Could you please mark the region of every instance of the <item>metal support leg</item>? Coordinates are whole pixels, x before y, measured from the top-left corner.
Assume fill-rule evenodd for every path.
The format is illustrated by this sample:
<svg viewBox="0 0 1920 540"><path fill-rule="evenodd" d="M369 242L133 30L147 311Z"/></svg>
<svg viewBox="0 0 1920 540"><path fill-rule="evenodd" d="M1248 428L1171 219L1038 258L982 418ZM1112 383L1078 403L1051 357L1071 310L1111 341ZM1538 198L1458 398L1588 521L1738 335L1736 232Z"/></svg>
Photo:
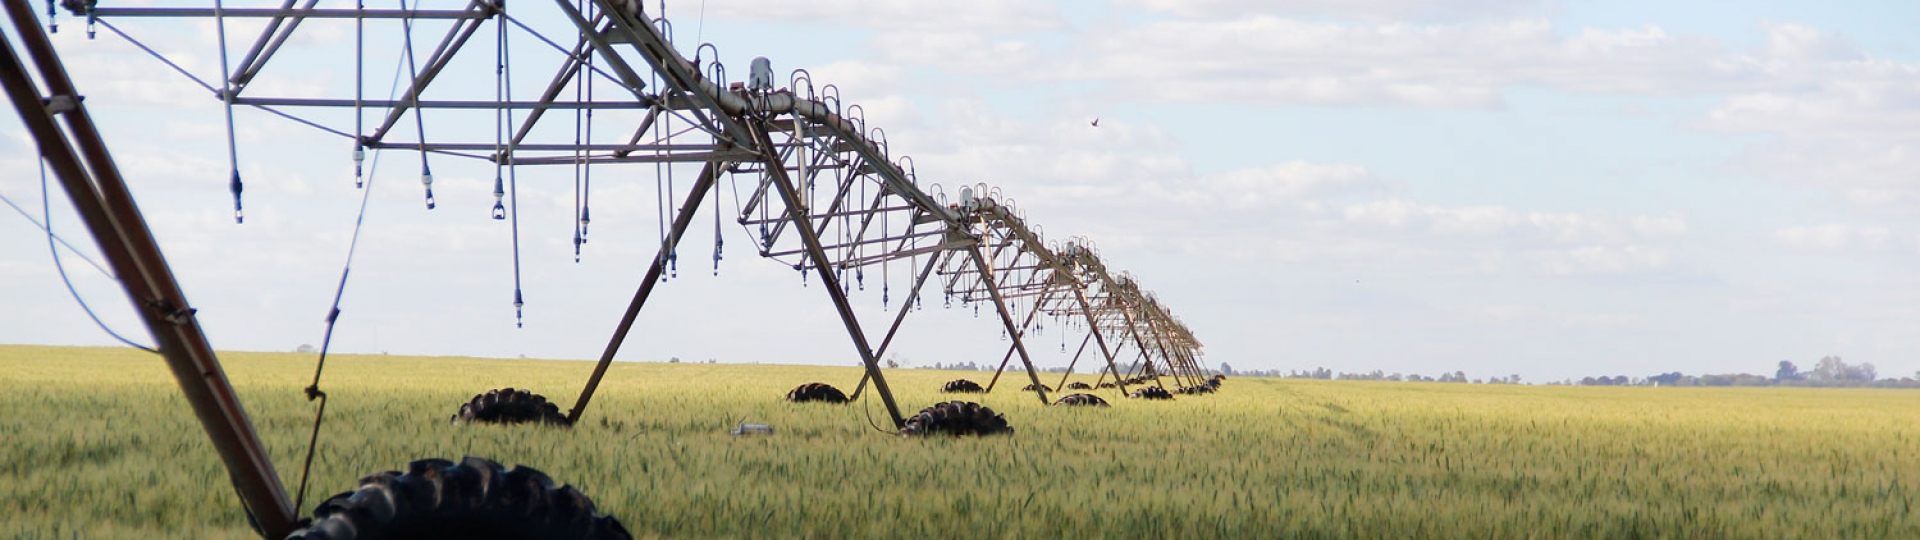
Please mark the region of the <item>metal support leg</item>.
<svg viewBox="0 0 1920 540"><path fill-rule="evenodd" d="M991 281L992 274L984 255L976 244L968 249L977 269L983 277L983 282L1012 340L1015 348L1025 365L1031 381L1036 389L1036 393L1043 404L1051 404L1047 397L1021 337L998 289Z"/></svg>
<svg viewBox="0 0 1920 540"><path fill-rule="evenodd" d="M861 328L848 299L835 274L818 237L812 227L795 227L807 249L813 267L833 302L867 370L875 388L879 392L896 428L904 426L904 419L882 374L878 362ZM809 223L804 203L775 152L770 138L756 125L750 125L751 134L755 140L773 183L784 199L790 218L797 224Z"/></svg>
<svg viewBox="0 0 1920 540"><path fill-rule="evenodd" d="M1068 380L1072 374L1077 362L1085 351L1087 347L1091 342L1091 332L1087 337L1083 339L1083 343L1078 348L1059 384L1056 388L1064 389L1068 383Z"/></svg>
<svg viewBox="0 0 1920 540"><path fill-rule="evenodd" d="M1085 295L1084 289L1080 287L1074 287L1075 297L1083 315L1087 318L1090 335L1098 344L1108 367L1116 379L1116 386L1124 396L1126 392L1125 383L1122 378L1115 362L1114 351L1110 348L1101 332L1096 318Z"/></svg>
<svg viewBox="0 0 1920 540"><path fill-rule="evenodd" d="M26 0L4 0L5 9L27 54L31 56L50 95L45 102L11 41L0 33L0 83L49 166L60 182L147 328L181 388L186 399L221 458L248 513L266 536L279 539L293 532L298 515L264 447L183 292L175 278L60 59ZM63 131L53 117L57 114L65 118L67 129Z"/></svg>
<svg viewBox="0 0 1920 540"><path fill-rule="evenodd" d="M1128 331L1136 342L1136 346L1140 349L1143 362L1142 366L1147 374L1153 377L1156 385L1166 390L1164 383L1161 379L1158 372L1153 366L1153 359L1150 353L1151 350L1141 336L1132 314L1124 306L1120 311L1125 319Z"/></svg>
<svg viewBox="0 0 1920 540"><path fill-rule="evenodd" d="M929 257L928 263L916 280L910 292L875 353L876 358L882 358L892 342L906 315L912 308L922 286L931 275L942 257L936 255ZM870 374L864 373L855 390L849 397L850 400L857 399L864 390L870 379Z"/></svg>
<svg viewBox="0 0 1920 540"><path fill-rule="evenodd" d="M1036 307L1047 300L1047 295L1044 291L1040 297L1035 309L1031 310L1019 327L1018 332L1008 332L1013 336L1014 346L1010 347L1002 362L996 370L994 376L984 391L986 393L991 393L1001 375L1015 352L1023 346L1024 329L1031 327L1032 323L1040 310ZM1035 388L1043 388L1036 376L1034 383ZM998 287L988 285L997 291ZM1027 358L1023 355L1023 361Z"/></svg>
<svg viewBox="0 0 1920 540"><path fill-rule="evenodd" d="M714 185L721 166L710 161L703 169L678 213L667 238L651 265L599 360L585 387L567 416L570 422L578 422L614 357L623 343L643 306L663 273L668 254L674 249L689 226L705 195Z"/></svg>
<svg viewBox="0 0 1920 540"><path fill-rule="evenodd" d="M1198 384L1189 374L1190 371L1181 358L1178 358L1168 346L1159 327L1154 324L1154 319L1148 318L1147 323L1149 329L1153 331L1154 343L1159 349L1161 355L1179 386L1186 387Z"/></svg>
<svg viewBox="0 0 1920 540"><path fill-rule="evenodd" d="M996 369L994 375L987 386L982 393L991 393L997 382L1003 373L1005 368L1010 362L1012 358L1017 351L1016 347L1010 345L1007 351L1003 356L1003 360Z"/></svg>

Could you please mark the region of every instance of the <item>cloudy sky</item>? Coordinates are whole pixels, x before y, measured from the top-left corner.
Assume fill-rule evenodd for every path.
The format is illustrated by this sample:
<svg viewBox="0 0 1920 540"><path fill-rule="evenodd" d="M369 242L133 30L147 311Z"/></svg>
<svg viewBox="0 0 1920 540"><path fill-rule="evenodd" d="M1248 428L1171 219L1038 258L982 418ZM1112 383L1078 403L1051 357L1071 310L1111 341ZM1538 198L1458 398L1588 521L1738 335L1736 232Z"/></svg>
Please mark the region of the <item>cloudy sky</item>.
<svg viewBox="0 0 1920 540"><path fill-rule="evenodd" d="M894 155L912 154L922 181L998 185L1053 237L1084 234L1182 317L1204 343L1207 366L1523 376L1527 381L1672 371L1769 373L1780 359L1807 365L1828 354L1878 365L1883 375L1913 376L1920 364L1920 36L1910 30L1920 5L1891 2L1537 2L1517 0L1114 0L1109 2L708 0L667 3L682 50L710 41L733 72L763 54L782 72L804 67L885 129ZM318 341L358 204L347 142L252 110L238 113L241 170L248 180L246 225L232 224L220 107L205 92L106 32L92 42L68 19L56 39L217 347L276 351ZM438 210L423 209L416 154L384 154L335 345L348 352L594 358L649 260L659 218L652 167L596 171L593 232L578 264L572 254L573 173L562 169L523 172L520 198L526 328L514 328L511 229L489 218L492 167L436 157ZM748 237L729 223L717 278L712 267L713 230L697 226L681 253L678 277L659 289L621 358L850 364L855 358L819 285L747 251ZM7 208L0 222L0 343L109 344L62 287L40 231ZM896 352L903 363L997 362L1007 348L991 315L941 307L937 294L909 319ZM264 72L256 95L351 95L351 27L317 25L290 46L296 63ZM124 19L118 25L207 78L219 72L211 25ZM40 214L32 145L12 116L0 120L0 193ZM146 338L108 279L65 253L77 289L113 327ZM516 86L532 93L554 65L532 39L516 35ZM1050 328L1034 338L1040 364L1063 366L1080 337ZM449 80L490 90L490 36ZM879 278L854 296L872 336L885 330ZM54 230L83 245L83 230L55 193ZM369 59L370 87L386 89L395 56ZM537 27L554 9L537 1L512 8ZM907 269L886 271L896 308ZM427 129L464 129L457 119Z"/></svg>

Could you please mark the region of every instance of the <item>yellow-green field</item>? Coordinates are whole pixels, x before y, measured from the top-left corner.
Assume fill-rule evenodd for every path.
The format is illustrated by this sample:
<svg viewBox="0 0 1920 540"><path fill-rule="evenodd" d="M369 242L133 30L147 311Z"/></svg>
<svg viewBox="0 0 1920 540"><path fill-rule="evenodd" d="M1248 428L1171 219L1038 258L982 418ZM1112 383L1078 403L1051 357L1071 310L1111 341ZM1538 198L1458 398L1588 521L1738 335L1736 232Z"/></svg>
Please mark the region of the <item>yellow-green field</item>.
<svg viewBox="0 0 1920 540"><path fill-rule="evenodd" d="M306 509L372 471L402 469L413 458L473 455L534 466L581 488L640 537L749 538L1920 538L1913 483L1920 482L1920 392L1892 390L1547 387L1229 379L1219 394L1148 403L1120 401L1104 410L1054 410L1009 387L976 399L1005 414L1019 431L1014 437L905 439L873 431L860 405L792 405L780 400L787 388L817 379L850 389L860 374L853 368L678 364L618 364L611 370L583 424L572 430L448 425L447 418L471 395L498 386L527 387L569 406L591 367L586 363L341 355L331 358L323 386L333 397ZM6 346L0 357L0 538L250 538L226 475L159 358L132 350ZM222 357L288 484L294 484L313 410L300 392L313 368L311 355L230 353ZM894 369L887 374L904 406L914 410L944 398L933 391L945 380L982 374ZM742 420L776 425L774 436L732 437L725 428Z"/></svg>

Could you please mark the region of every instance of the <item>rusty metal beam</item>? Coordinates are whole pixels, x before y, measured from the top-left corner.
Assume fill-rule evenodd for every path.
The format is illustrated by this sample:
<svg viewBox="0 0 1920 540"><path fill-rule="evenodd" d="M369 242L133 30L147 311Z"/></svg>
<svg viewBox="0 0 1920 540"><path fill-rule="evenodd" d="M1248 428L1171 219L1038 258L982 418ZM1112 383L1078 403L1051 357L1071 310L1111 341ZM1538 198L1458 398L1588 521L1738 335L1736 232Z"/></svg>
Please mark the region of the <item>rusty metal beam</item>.
<svg viewBox="0 0 1920 540"><path fill-rule="evenodd" d="M154 337L158 349L181 386L187 400L229 472L244 507L263 533L277 539L293 532L298 515L262 443L187 300L70 78L26 0L4 0L5 9L50 96L44 101L10 40L0 38L0 84L110 265L132 305ZM55 114L65 119L64 132L55 120Z"/></svg>
<svg viewBox="0 0 1920 540"><path fill-rule="evenodd" d="M1013 319L1004 302L999 296L997 289L989 288L993 303L1025 366L1032 383L1036 388L1036 393L1043 405L1051 404L1047 397L1034 366L1019 334L1019 329L1015 327ZM990 279L991 271L985 256L979 246L975 245L968 248L968 252L979 271Z"/></svg>
<svg viewBox="0 0 1920 540"><path fill-rule="evenodd" d="M589 379L568 415L569 422L578 422L617 352L622 345L654 287L659 282L667 260L667 256L680 241L707 192L714 186L717 175L725 167L710 161L703 169L677 215L666 240L662 244L648 271L604 350Z"/></svg>
<svg viewBox="0 0 1920 540"><path fill-rule="evenodd" d="M879 392L896 428L903 427L905 420L881 372L878 362L855 315L844 290L841 286L817 235L811 227L795 227L814 262L813 266L835 306L865 366L875 388ZM797 190L781 165L777 154L771 150L772 144L768 135L753 124L748 124L754 142L758 143L762 157L769 165L767 172L772 178L772 183L780 193L794 222L806 223L805 209Z"/></svg>

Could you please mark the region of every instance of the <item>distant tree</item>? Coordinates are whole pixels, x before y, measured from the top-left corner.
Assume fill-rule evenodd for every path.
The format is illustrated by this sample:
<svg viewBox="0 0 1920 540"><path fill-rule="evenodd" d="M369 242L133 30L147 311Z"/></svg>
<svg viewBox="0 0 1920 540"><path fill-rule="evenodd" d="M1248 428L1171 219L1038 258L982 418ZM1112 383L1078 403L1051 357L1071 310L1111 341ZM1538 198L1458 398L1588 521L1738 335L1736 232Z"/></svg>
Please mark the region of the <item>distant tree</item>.
<svg viewBox="0 0 1920 540"><path fill-rule="evenodd" d="M1671 386L1675 385L1684 378L1684 374L1677 372L1671 372L1649 377L1648 381L1653 384L1661 386Z"/></svg>
<svg viewBox="0 0 1920 540"><path fill-rule="evenodd" d="M1224 362L1220 366L1220 373L1226 375L1235 375L1235 373L1230 365Z"/></svg>
<svg viewBox="0 0 1920 540"><path fill-rule="evenodd" d="M1803 380L1804 375L1799 372L1799 368L1792 361L1783 360L1778 363L1778 368L1775 379L1782 382Z"/></svg>
<svg viewBox="0 0 1920 540"><path fill-rule="evenodd" d="M1847 367L1846 363L1839 357L1829 355L1820 359L1811 373L1809 373L1808 379L1821 382L1829 382L1841 380Z"/></svg>
<svg viewBox="0 0 1920 540"><path fill-rule="evenodd" d="M1877 379L1877 370L1873 364L1869 363L1864 363L1854 366L1847 372L1849 380L1867 382L1871 382Z"/></svg>
<svg viewBox="0 0 1920 540"><path fill-rule="evenodd" d="M1810 380L1831 385L1851 385L1855 383L1869 383L1877 379L1877 369L1870 363L1864 363L1856 365L1850 365L1846 363L1838 356L1827 356L1822 358L1808 378Z"/></svg>

